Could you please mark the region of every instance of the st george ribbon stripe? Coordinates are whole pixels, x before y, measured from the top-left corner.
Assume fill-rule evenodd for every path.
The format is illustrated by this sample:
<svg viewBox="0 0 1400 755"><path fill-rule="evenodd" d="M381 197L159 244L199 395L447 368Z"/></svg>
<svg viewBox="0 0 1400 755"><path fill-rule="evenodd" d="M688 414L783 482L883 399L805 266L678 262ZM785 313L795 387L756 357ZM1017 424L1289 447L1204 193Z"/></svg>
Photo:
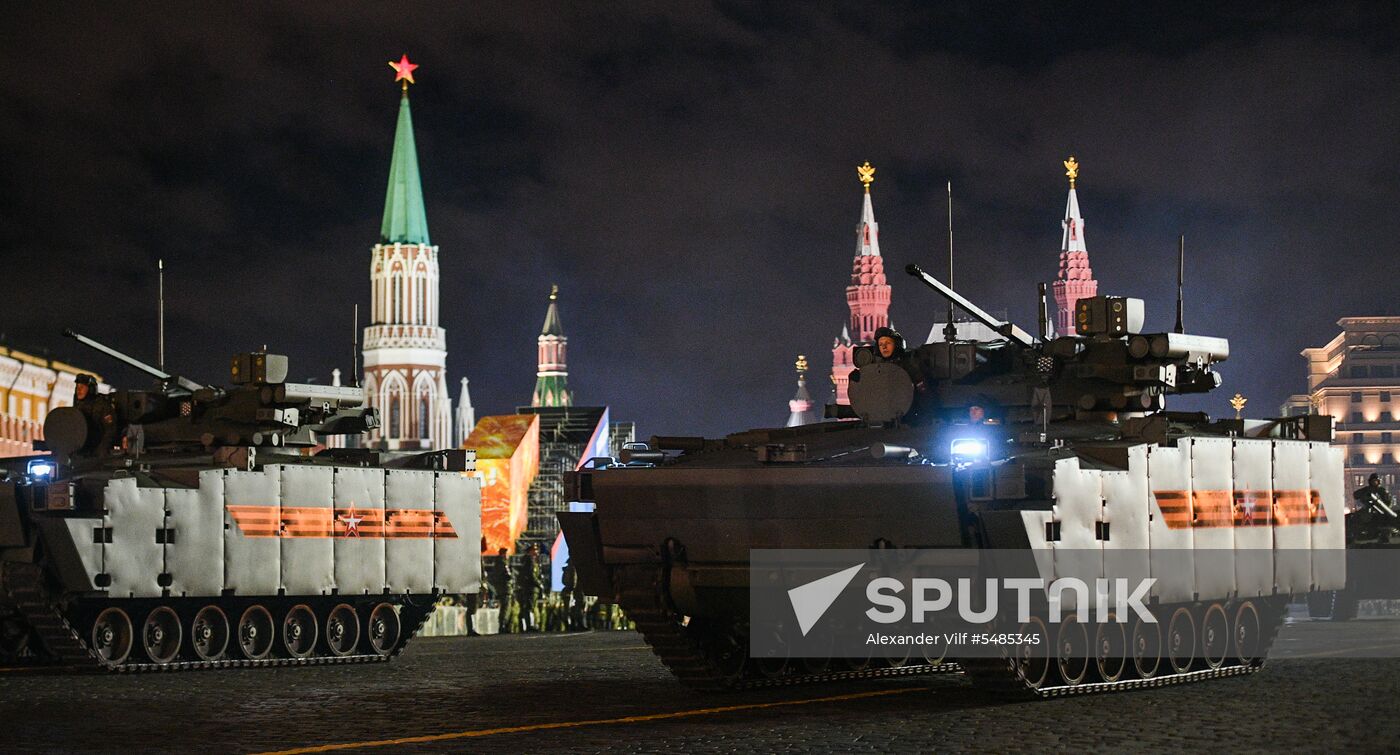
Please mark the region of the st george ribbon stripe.
<svg viewBox="0 0 1400 755"><path fill-rule="evenodd" d="M1318 489L1305 490L1195 490L1154 490L1153 494L1164 521L1170 529L1277 526L1324 524L1328 521Z"/></svg>
<svg viewBox="0 0 1400 755"><path fill-rule="evenodd" d="M366 538L455 539L459 535L444 512L421 509L342 508L244 505L228 505L227 509L242 533L250 538Z"/></svg>

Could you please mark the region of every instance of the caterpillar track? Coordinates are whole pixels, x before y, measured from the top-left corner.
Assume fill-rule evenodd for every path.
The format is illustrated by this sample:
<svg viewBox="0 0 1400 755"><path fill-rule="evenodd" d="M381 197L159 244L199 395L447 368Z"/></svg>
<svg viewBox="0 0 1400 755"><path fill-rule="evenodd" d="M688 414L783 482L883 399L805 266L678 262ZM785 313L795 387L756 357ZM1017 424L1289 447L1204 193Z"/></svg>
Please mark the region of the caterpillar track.
<svg viewBox="0 0 1400 755"><path fill-rule="evenodd" d="M1139 671L1133 658L1122 658L1116 679L1104 680L1105 674L1092 659L1084 659L1085 671L1068 675L1079 677L1078 681L1066 681L1066 660L1051 657L1043 674L1032 672L1028 658L1015 656L1005 649L1001 658L961 659L961 664L976 687L1001 696L1024 699L1042 699L1162 687L1255 673L1262 668L1268 652L1282 624L1287 600L1269 599L1255 602L1246 600L1235 605L1237 618L1243 611L1245 605L1255 605L1260 619L1260 632L1248 659L1226 657L1215 662L1197 656L1205 655L1202 637L1195 637L1182 670L1173 667L1167 645L1172 631L1170 617L1183 607L1174 606L1156 609L1161 631L1167 634L1154 656L1157 662L1148 676ZM1203 615L1217 604L1184 607L1188 611Z"/></svg>
<svg viewBox="0 0 1400 755"><path fill-rule="evenodd" d="M955 673L967 673L976 688L1013 699L1044 699L1155 688L1250 674L1261 669L1268 650L1282 625L1286 600L1257 601L1260 631L1248 662L1235 658L1212 667L1203 657L1201 642L1193 639L1194 653L1183 671L1174 670L1168 658L1159 656L1159 665L1150 676L1136 675L1133 660L1125 657L1120 678L1108 682L1093 673L1094 659L1083 659L1089 670L1078 682L1066 683L1054 658L1044 677L1034 683L1027 676L1025 662L1005 651L1002 658L962 658L954 662L905 662L874 658L845 670L827 670L822 667L843 663L850 665L850 659L784 659L765 668L763 659L749 659L747 645L727 638L723 629L681 616L671 605L662 586L664 574L660 568L626 567L616 570L617 595L621 606L658 658L683 684L706 691L732 691L901 676ZM1197 607L1202 615L1211 608L1203 604ZM1169 622L1163 622L1163 632L1170 632ZM1245 601L1233 606L1238 614Z"/></svg>
<svg viewBox="0 0 1400 755"><path fill-rule="evenodd" d="M763 661L753 662L747 658L747 647L727 641L723 632L680 616L670 604L661 587L660 568L628 567L617 569L617 593L623 610L661 661L687 686L708 691L731 691L900 676L952 673L962 670L957 663L891 662L887 659L871 659L866 666L833 671L828 667L833 663L841 663L844 659L784 659L781 663L764 666Z"/></svg>
<svg viewBox="0 0 1400 755"><path fill-rule="evenodd" d="M432 613L432 604L420 606L407 603L380 603L393 606L399 625L395 641L382 645L384 652L375 652L363 631L367 625L357 627L360 633L348 652L333 652L327 638L317 635L304 656L292 655L286 647L277 647L277 637L271 637L263 657L245 657L236 638L229 636L224 647L211 658L198 658L190 632L190 623L180 618L181 612L174 612L182 630L169 659L153 660L141 637L132 637L128 650L119 657L105 654L88 639L93 637L91 616L101 617L107 609L124 606L159 607L159 601L125 601L105 599L99 602L76 600L64 606L53 600L46 586L43 568L35 564L12 562L3 564L3 590L33 634L24 657L9 661L58 667L73 671L128 673L165 673L208 669L286 667L386 662L399 655ZM283 607L305 604L305 598L280 598L241 601L237 605ZM329 595L326 604L340 606L339 598Z"/></svg>

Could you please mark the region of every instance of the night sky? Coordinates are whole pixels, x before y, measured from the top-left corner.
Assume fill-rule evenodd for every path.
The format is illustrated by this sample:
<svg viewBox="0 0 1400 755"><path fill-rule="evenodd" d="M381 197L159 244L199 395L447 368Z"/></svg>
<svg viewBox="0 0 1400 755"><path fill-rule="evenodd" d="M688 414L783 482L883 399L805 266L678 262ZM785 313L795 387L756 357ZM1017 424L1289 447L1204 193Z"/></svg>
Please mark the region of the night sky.
<svg viewBox="0 0 1400 755"><path fill-rule="evenodd" d="M263 345L290 356L296 381L351 367L352 304L369 305L369 250L377 240L399 93L386 62L406 52L420 67L410 93L432 241L440 246L450 388L468 375L479 416L529 402L549 284L559 283L576 402L613 405L613 418L638 421L640 434L720 433L785 421L797 353L810 356L814 397L827 398L831 341L841 328L861 192L854 167L867 159L878 169L872 195L894 296L893 321L910 338L923 338L944 303L900 271L910 261L941 274L945 257L945 181L953 180L959 289L1035 330L1035 283L1054 278L1067 187L1060 161L1075 154L1087 243L1101 292L1146 298L1149 329L1172 326L1176 235L1185 233L1188 257L1187 331L1230 338L1224 388L1206 399L1173 404L1228 415L1227 396L1240 390L1262 416L1305 385L1300 349L1329 341L1341 316L1400 314L1400 22L1396 5L1117 3L739 3L539 4L281 3L227 7L52 3L8 4L0 34L0 331L13 346L49 350L132 385L139 377L58 337L66 325L154 362L156 259L167 261L169 362L196 380L227 383L227 357Z"/></svg>

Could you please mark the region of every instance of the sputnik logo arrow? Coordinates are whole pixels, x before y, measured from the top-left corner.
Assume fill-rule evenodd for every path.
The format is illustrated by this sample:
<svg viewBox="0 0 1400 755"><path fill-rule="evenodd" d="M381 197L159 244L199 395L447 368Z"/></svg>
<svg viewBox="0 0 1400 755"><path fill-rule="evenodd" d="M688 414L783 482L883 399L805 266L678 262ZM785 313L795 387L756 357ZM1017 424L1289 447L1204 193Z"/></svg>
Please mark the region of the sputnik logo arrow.
<svg viewBox="0 0 1400 755"><path fill-rule="evenodd" d="M801 633L805 637L811 628L825 613L853 579L857 572L866 565L862 563L789 590L788 594L798 621Z"/></svg>

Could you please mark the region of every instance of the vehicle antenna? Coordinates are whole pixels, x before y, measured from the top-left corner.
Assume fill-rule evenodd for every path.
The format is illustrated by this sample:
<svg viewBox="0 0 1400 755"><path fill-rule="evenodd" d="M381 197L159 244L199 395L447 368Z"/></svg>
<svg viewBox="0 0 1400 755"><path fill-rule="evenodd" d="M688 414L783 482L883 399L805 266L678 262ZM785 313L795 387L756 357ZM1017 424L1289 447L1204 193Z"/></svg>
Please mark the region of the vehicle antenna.
<svg viewBox="0 0 1400 755"><path fill-rule="evenodd" d="M1184 295L1183 291L1184 277L1184 234L1179 237L1178 262L1178 285L1176 309L1176 314L1175 333L1184 333Z"/></svg>
<svg viewBox="0 0 1400 755"><path fill-rule="evenodd" d="M163 372L166 366L165 351L165 327L164 304L164 274L163 259L158 259L158 353L157 366Z"/></svg>
<svg viewBox="0 0 1400 755"><path fill-rule="evenodd" d="M947 184L947 217L948 239L948 284L950 288L954 285L953 274L953 235L951 179ZM953 304L950 300L948 307L947 320L944 330L945 340L950 343L957 339L957 331L955 321L955 312Z"/></svg>
<svg viewBox="0 0 1400 755"><path fill-rule="evenodd" d="M360 386L359 354L358 337L359 333L358 322L358 302L354 306L354 323L352 333L352 374L356 388Z"/></svg>
<svg viewBox="0 0 1400 755"><path fill-rule="evenodd" d="M1047 340L1049 335L1049 322L1047 292L1047 284L1043 282L1038 283L1038 327L1040 340L1043 342Z"/></svg>

